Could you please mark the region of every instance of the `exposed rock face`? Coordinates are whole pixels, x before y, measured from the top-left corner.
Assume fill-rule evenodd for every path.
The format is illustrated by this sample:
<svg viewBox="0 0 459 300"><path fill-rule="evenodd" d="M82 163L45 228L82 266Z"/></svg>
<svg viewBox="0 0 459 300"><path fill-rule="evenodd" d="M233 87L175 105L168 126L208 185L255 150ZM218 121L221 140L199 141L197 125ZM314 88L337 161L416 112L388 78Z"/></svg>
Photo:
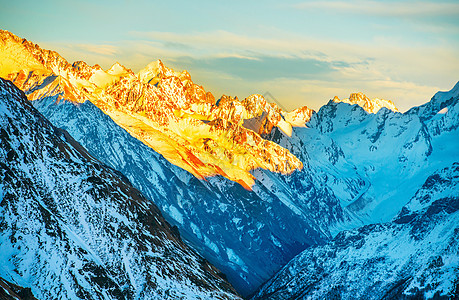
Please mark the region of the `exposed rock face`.
<svg viewBox="0 0 459 300"><path fill-rule="evenodd" d="M117 63L105 72L97 65L92 67L80 61L71 65L59 64L66 72L39 69L43 60L32 57L24 60L24 66L8 62L20 71L8 72L15 83L26 91L34 106L56 126L65 129L97 159L121 172L148 198L155 202L170 222L178 227L182 236L199 252L226 274L230 282L244 295L250 294L303 249L327 249L336 235L343 253L354 246L352 237L359 236L359 242L373 239L364 232L373 231L389 240L406 237L407 224L392 221L398 215L409 218L416 209L407 204L411 199L428 197L429 189L422 188L427 181L455 166L459 152L458 85L449 92L439 92L427 103L402 114L388 101L368 98L362 94L354 94L342 101L336 98L325 105L316 113L305 107L286 113L257 94L242 100L225 96L217 100L200 86L193 84L187 72L175 72L157 61L136 74ZM2 48L3 53L10 53L10 48L19 47L20 52L35 53L37 47L16 37L10 46ZM360 281L363 290L378 285L383 293L391 283L383 287L370 273L366 282ZM431 185L433 190L447 189L455 180L441 179L446 185ZM394 288L386 297L396 297L407 291L403 288ZM352 275L363 267L357 263L345 269ZM309 294L294 294L304 297L316 294L298 283L297 291L303 289ZM348 293L337 287L324 298ZM446 231L451 223L435 217ZM391 268L391 261L385 260L375 266ZM369 247L368 257L375 256L380 249ZM416 251L425 246L430 247L423 242L408 251ZM341 276L342 269L324 269ZM293 295L281 290L278 297ZM353 290L364 298L369 293ZM438 241L438 248L444 250L445 245ZM319 269L313 275L324 276ZM426 288L419 293L430 295ZM318 256L328 254L320 250ZM356 246L356 256L361 255ZM167 161L152 148L166 157Z"/></svg>
<svg viewBox="0 0 459 300"><path fill-rule="evenodd" d="M353 105L355 104L363 108L366 112L371 113L377 113L380 109L384 107L395 112L399 111L398 110L395 105L392 101L376 98L370 100L367 96L362 93L352 93L348 99L340 100L336 95L332 101L337 103L341 102L346 103Z"/></svg>
<svg viewBox="0 0 459 300"><path fill-rule="evenodd" d="M153 62L137 74L117 63L105 72L97 65L91 67L82 61L70 64L55 52L42 49L37 45L17 37L6 31L0 31L0 43L3 59L0 75L11 80L28 95L29 100L41 99L45 96L54 96L75 102L91 101L120 125L134 136L163 155L166 159L190 172L199 178L221 175L239 183L250 190L255 178L248 172L256 168L262 168L286 174L302 168L302 163L287 150L274 143L262 139L259 134L270 132L273 127L277 126L291 135L291 124L285 121L279 108L275 104L270 104L260 95L250 96L242 101L223 96L217 104L212 94L192 82L190 74L185 71L178 73L164 66L161 61ZM258 118L266 114L258 128L242 126L244 120Z"/></svg>
<svg viewBox="0 0 459 300"><path fill-rule="evenodd" d="M3 300L37 300L33 295L30 288L24 288L20 286L14 284L0 277L0 299Z"/></svg>
<svg viewBox="0 0 459 300"><path fill-rule="evenodd" d="M95 159L65 131L55 127L32 106L23 93L10 82L0 79L0 251L0 276L32 289L33 294L40 299L50 299L58 297L62 299L123 299L136 297L150 299L204 298L235 299L240 297L216 268L184 244L173 228L164 219L156 206L131 185L125 177Z"/></svg>

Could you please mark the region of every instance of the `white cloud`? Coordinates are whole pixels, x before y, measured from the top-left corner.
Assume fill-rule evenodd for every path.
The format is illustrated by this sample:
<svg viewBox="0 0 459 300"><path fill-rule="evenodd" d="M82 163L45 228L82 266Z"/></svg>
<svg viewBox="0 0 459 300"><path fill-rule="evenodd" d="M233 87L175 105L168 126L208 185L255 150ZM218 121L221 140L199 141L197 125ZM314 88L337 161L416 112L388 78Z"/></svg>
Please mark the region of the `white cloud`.
<svg viewBox="0 0 459 300"><path fill-rule="evenodd" d="M213 57L218 58L236 58L244 60L260 60L260 58L253 56L243 55L235 53L228 53L222 52L215 55L213 55Z"/></svg>

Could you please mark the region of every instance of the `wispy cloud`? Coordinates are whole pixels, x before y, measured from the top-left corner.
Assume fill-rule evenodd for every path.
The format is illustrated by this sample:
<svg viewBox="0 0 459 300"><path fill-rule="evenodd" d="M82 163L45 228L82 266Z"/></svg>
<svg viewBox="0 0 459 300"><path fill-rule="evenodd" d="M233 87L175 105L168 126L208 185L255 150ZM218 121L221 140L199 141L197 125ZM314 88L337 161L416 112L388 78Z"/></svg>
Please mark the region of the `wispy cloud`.
<svg viewBox="0 0 459 300"><path fill-rule="evenodd" d="M112 45L89 44L76 44L72 46L83 51L98 54L112 56L116 54L118 51L117 47L116 47Z"/></svg>
<svg viewBox="0 0 459 300"><path fill-rule="evenodd" d="M455 50L438 45L400 45L395 41L384 37L376 39L371 43L362 43L316 39L279 31L269 33L270 36L253 36L219 30L219 31L196 32L191 34L153 31L147 32L131 32L131 39L109 45L75 44L49 48L57 50L71 59L86 61L108 67L116 60L135 71L139 70L153 60L161 59L168 65L178 70L189 69L194 81L214 93L217 98L224 93L242 98L254 93L262 93L269 91L288 108L292 109L302 105L307 105L317 109L333 96L346 97L352 92L361 91L367 93L369 97L379 97L393 100L403 111L413 105L427 101L438 89L447 89L450 83L457 79L459 59Z"/></svg>
<svg viewBox="0 0 459 300"><path fill-rule="evenodd" d="M262 60L259 57L244 55L239 54L235 53L228 53L222 52L215 55L213 56L216 58L222 59L227 58L233 58L245 60L253 60L258 61Z"/></svg>
<svg viewBox="0 0 459 300"><path fill-rule="evenodd" d="M412 45L405 43L400 43L392 37L379 37L374 39L373 43L361 43L315 39L286 32L270 32L270 37L239 35L224 31L209 31L190 34L182 34L163 32L138 32L132 33L138 40L133 43L153 43L155 47L149 49L152 53L174 58L176 66L207 73L199 78L202 84L208 83L216 89L217 95L221 93L231 93L231 87L237 86L237 91L247 93L237 96L242 97L252 93L262 93L269 89L274 95L283 95L286 106L292 108L298 105L299 99L316 108L335 95L346 98L349 93L357 91L368 92L370 97L384 97L395 101L403 111L414 104L426 101L440 88L448 88L450 83L457 79L459 60L454 49L445 48L441 45ZM166 47L170 41L178 41L187 46L180 49ZM209 76L213 72L219 76Z"/></svg>
<svg viewBox="0 0 459 300"><path fill-rule="evenodd" d="M155 31L143 32L130 32L134 39L141 39L135 42L148 43L152 43L156 47L162 47L162 49L170 51L171 55L176 55L181 53L181 55L197 57L223 57L227 56L236 57L240 57L246 59L257 59L264 56L271 56L289 58L300 58L331 62L333 59L323 50L340 45L340 43L323 41L305 38L305 37L285 32L279 32L265 37L237 34L227 31L219 30L217 31L197 32L190 34L182 34L170 32L159 32ZM175 41L180 41L181 49L174 47L168 47ZM342 49L342 57L353 52Z"/></svg>
<svg viewBox="0 0 459 300"><path fill-rule="evenodd" d="M132 46L146 53L164 55L169 58L190 57L196 60L206 60L218 58L240 58L239 63L253 64L251 60L263 61L267 64L274 60L268 58L283 59L286 64L293 60L325 62L334 70L353 76L361 76L374 80L410 76L415 77L419 74L427 71L448 74L454 73L459 64L459 60L454 49L446 48L442 45L435 45L402 44L390 37L379 37L374 39L373 43L362 43L320 40L288 33L278 32L274 35L267 37L240 35L224 31L214 31L183 34L152 31L154 32L132 32L133 36L140 40L132 41ZM171 41L178 41L185 46L180 49L166 47Z"/></svg>
<svg viewBox="0 0 459 300"><path fill-rule="evenodd" d="M293 5L297 9L323 9L349 13L356 14L363 14L375 16L417 16L421 17L426 16L457 16L459 13L459 3L443 2L412 1L408 2L396 1L392 2L382 1L368 1L359 0L355 1L309 1Z"/></svg>

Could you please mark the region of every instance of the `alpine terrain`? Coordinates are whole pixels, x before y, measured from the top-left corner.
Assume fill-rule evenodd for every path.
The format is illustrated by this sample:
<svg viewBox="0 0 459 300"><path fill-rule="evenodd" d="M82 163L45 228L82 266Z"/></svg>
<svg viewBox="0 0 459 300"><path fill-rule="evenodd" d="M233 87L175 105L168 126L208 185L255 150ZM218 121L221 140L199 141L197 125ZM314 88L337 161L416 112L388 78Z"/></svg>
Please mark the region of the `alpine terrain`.
<svg viewBox="0 0 459 300"><path fill-rule="evenodd" d="M396 218L387 223L367 225L354 230L341 232L330 242L325 245L307 249L290 262L268 282L263 286L253 299L298 299L306 297L310 299L421 299L425 298L448 299L457 299L459 295L459 226L459 163L455 163L450 167L436 172L430 176Z"/></svg>
<svg viewBox="0 0 459 300"><path fill-rule="evenodd" d="M338 199L330 188L322 183L323 171L310 165L294 177L287 177L261 168L251 173L244 171L256 184L250 186L239 180L231 181L224 175L210 176L205 179L187 171L180 153L188 143L173 144L181 150L173 151L163 157L151 148L147 132L140 141L134 131L148 128L140 122L124 129L117 118L112 119L105 112L106 107L92 94L88 97L91 101L80 101L66 94L70 91L86 93L88 89L66 79L71 74L81 80L92 80L92 76L109 75L98 67L87 67L88 73L81 74L80 63L71 65L56 53L44 50L3 30L2 54L9 73L18 57L25 57L23 61L28 62L14 68L20 71L5 76L25 91L34 106L58 127L65 129L95 157L128 177L132 184L158 205L170 222L178 226L182 235L197 250L226 274L230 282L246 295L252 292L293 257L307 247L324 241L331 237L329 226L345 218ZM234 164L229 167L241 170L237 165L241 155L255 155L275 166L277 161L283 166L291 166L290 159L298 164L309 163L305 154L302 163L286 149L271 141L262 138L260 133L269 132L273 127L265 110L275 112L281 110L267 102L260 96L252 96L250 101L240 101L227 97L211 107L213 111L218 109L222 117L221 122L231 125L236 131L229 131L216 124L205 122L159 109L154 114L155 118L162 116L165 120L176 119L198 124L211 127L216 136L212 138L197 138L196 143L204 151L218 153L205 145L216 139L231 149L224 150L223 163L228 155L234 157ZM172 80L177 74L162 66L156 73L149 73L158 83L145 85L160 95L149 100L157 106L163 98L173 103L178 100L175 93L167 94L156 86L175 84L183 89L183 84L177 79ZM303 125L313 112L306 107L290 113L287 117L293 123ZM333 176L336 185L346 186L350 182L363 185L364 181L355 174L353 178L344 180ZM257 118L242 119L247 109L260 113ZM353 187L341 197L352 197L359 190ZM121 90L131 98L132 92L130 85ZM183 161L176 166L165 158L174 154L172 162ZM138 76L130 74L129 78L139 85ZM172 142L169 137L159 133L162 141ZM255 140L263 144L260 148L253 148ZM246 128L260 126L257 132ZM326 144L332 153L337 150ZM240 116L236 118L236 111L242 111ZM183 124L178 128L185 129L188 124ZM40 69L30 62L41 64ZM276 152L266 151L273 146ZM56 71L46 69L46 64ZM238 124L232 121L240 117ZM169 72L169 78L164 75L165 71ZM163 130L169 134L167 125ZM152 133L153 138L158 138L157 134ZM337 164L345 164L344 159Z"/></svg>
<svg viewBox="0 0 459 300"><path fill-rule="evenodd" d="M62 298L99 297L102 290L115 298L143 298L154 290L149 282L159 282L156 297L238 298L226 278L242 296L264 299L341 298L378 299L456 297L459 270L457 236L459 231L457 219L459 151L459 83L450 92L438 92L428 103L401 113L390 100L368 98L364 93L352 93L348 99L334 98L316 112L305 106L287 113L258 94L241 99L224 95L217 99L192 81L189 72L176 72L157 60L136 73L117 63L105 71L99 65L90 66L81 61L71 64L58 54L2 30L0 34L0 76L7 79L24 92L30 104L9 95L50 127L60 141L75 152L66 159L81 161L90 175L71 171L78 179L65 175L72 169L53 156L40 157L40 168L28 172L28 184L41 192L14 196L18 203L36 199L58 224L33 236L47 241L54 233L60 244L45 248L72 256L65 263L34 269L34 279L52 278L48 269L66 274L59 282L65 286L69 271L87 294L66 295ZM30 288L33 276L12 266L16 261L10 254L2 256L6 266L0 275L14 284ZM10 163L7 168L15 168L13 174L21 174L44 147L30 149L24 146L21 165ZM32 261L33 253L44 247L10 239L6 245ZM89 260L105 279L92 292L94 269L84 267ZM17 137L10 147L1 145L7 159L14 156L9 151L28 140ZM15 224L5 221L1 232L16 232ZM1 185L2 206L12 191ZM2 130L18 135L10 122L5 121ZM86 202L88 192L104 195ZM41 218L33 214L26 221L42 223ZM34 296L40 298L49 286L40 291L32 290ZM5 81L7 93L18 93ZM61 237L71 232L71 244ZM126 262L136 261L139 265L126 267ZM29 121L20 123L32 130ZM23 215L11 212L15 219ZM90 215L79 211L88 208ZM155 239L155 248L148 243Z"/></svg>
<svg viewBox="0 0 459 300"><path fill-rule="evenodd" d="M0 159L1 196L0 215L0 276L21 286L31 288L33 295L40 299L119 299L124 298L195 299L210 298L229 299L238 298L237 293L222 277L220 272L183 243L177 233L164 219L158 209L137 190L121 174L97 161L65 131L55 127L31 106L24 94L10 82L0 79Z"/></svg>

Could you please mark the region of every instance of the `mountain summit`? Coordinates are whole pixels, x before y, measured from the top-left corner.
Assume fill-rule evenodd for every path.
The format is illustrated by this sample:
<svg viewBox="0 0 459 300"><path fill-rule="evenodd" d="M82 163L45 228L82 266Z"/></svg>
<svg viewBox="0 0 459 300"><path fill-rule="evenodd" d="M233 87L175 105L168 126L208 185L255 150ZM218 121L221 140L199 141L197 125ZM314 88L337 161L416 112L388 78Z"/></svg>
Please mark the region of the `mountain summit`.
<svg viewBox="0 0 459 300"><path fill-rule="evenodd" d="M349 98L340 100L337 96L334 97L333 102L340 102L347 103L352 105L356 104L363 108L363 109L369 113L377 113L380 109L384 107L395 112L399 112L395 105L392 101L377 98L369 99L365 94L361 93L352 93Z"/></svg>
<svg viewBox="0 0 459 300"><path fill-rule="evenodd" d="M32 105L56 127L65 130L93 156L121 178L127 179L161 210L167 221L176 226L187 243L225 274L228 280L242 296L255 295L259 298L365 298L442 297L454 292L457 279L457 193L459 84L448 92L439 92L425 104L401 114L390 101L369 98L359 92L344 100L335 98L315 112L305 107L287 113L258 94L242 99L224 96L217 100L200 86L193 83L188 72L175 72L158 60L137 73L116 63L106 71L97 65L91 66L81 61L70 64L54 52L46 50L6 32L1 32L2 75L9 78L26 93ZM8 136L3 148L6 160L14 158L13 146L22 152L20 143L8 144ZM38 175L31 182L37 185L48 184ZM50 187L44 197L49 198L60 189ZM3 196L0 189L0 203L5 206L11 199ZM10 222L2 228L14 232L16 224ZM144 239L133 239L133 246L142 247ZM1 129L16 134L7 121ZM136 225L137 215L132 215L128 224ZM38 154L33 152L23 159L25 163ZM213 276L209 284L223 282ZM95 249L104 253L105 247L99 244ZM229 286L222 294L233 295ZM174 227L169 230L176 236L178 230ZM62 195L63 205L67 205L67 198ZM110 230L111 223L100 228ZM42 220L34 215L30 220ZM18 241L8 240L8 246ZM27 287L29 283L15 282Z"/></svg>
<svg viewBox="0 0 459 300"><path fill-rule="evenodd" d="M248 172L254 169L261 168L286 174L302 167L302 162L284 148L260 136L261 133L269 133L273 127L277 127L287 134L291 134L292 125L277 105L268 103L261 95L252 96L240 101L236 98L224 96L216 102L212 94L193 82L188 72L176 72L166 67L161 61L153 62L137 74L117 63L105 72L99 65L90 66L81 61L71 64L55 52L42 49L37 45L3 30L0 33L0 47L2 58L0 76L11 80L24 91L30 100L56 95L60 98L76 102L83 102L88 99L107 114L120 126L158 152L171 162L190 172L200 179L216 175L221 175L239 183L249 190L254 183L254 177Z"/></svg>
<svg viewBox="0 0 459 300"><path fill-rule="evenodd" d="M184 244L174 228L166 222L156 206L131 185L125 177L95 159L64 130L56 128L35 109L20 91L10 82L0 78L0 276L21 286L31 287L34 295L41 299L201 299L205 298L238 299L238 295L218 270Z"/></svg>

